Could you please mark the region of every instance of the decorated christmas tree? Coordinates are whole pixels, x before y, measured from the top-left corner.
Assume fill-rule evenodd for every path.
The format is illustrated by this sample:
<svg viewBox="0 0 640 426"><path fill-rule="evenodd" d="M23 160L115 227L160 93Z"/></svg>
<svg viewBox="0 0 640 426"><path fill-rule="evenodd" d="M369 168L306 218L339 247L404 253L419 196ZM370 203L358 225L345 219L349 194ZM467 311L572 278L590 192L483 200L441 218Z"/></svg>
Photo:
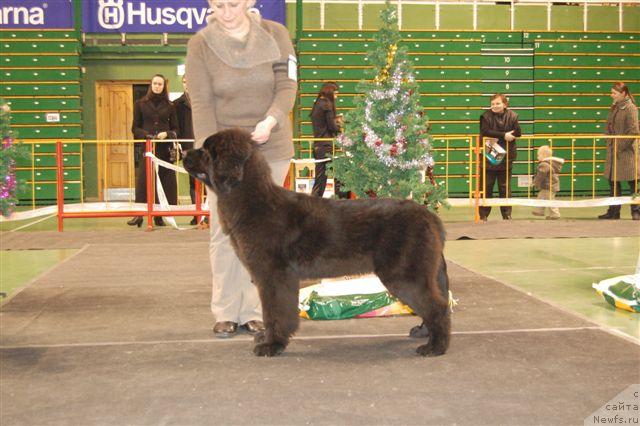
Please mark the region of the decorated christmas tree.
<svg viewBox="0 0 640 426"><path fill-rule="evenodd" d="M431 208L435 208L444 202L444 190L435 183L431 171L434 163L431 151L431 138L428 133L428 119L423 114L419 101L418 85L415 80L405 47L398 46L401 39L397 24L397 11L388 1L381 13L382 27L374 36L375 48L367 53L367 63L373 67L367 70L366 78L357 85L357 91L364 94L355 99L355 108L346 114L344 131L338 138L337 142L344 154L333 161L335 178L340 181L343 189L352 191L359 197L379 197L410 198Z"/></svg>
<svg viewBox="0 0 640 426"><path fill-rule="evenodd" d="M15 137L10 128L10 109L3 99L0 98L0 135L2 139L2 146L0 150L0 213L4 216L9 216L13 210L17 201L16 194L20 185L16 178L15 169L15 161L19 158L24 158L27 154L25 147L15 141Z"/></svg>

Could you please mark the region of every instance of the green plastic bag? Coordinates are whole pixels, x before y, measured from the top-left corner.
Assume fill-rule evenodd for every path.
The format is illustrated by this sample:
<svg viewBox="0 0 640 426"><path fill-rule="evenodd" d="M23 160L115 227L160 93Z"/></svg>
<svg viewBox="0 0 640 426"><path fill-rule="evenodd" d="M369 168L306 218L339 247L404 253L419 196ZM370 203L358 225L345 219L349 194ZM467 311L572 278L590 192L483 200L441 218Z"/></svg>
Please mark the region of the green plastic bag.
<svg viewBox="0 0 640 426"><path fill-rule="evenodd" d="M316 291L312 291L307 298L302 304L309 319L316 320L335 320L351 318L391 304L398 300L392 296L387 292L383 292L370 294L357 294L338 296L319 296Z"/></svg>
<svg viewBox="0 0 640 426"><path fill-rule="evenodd" d="M636 287L636 283L640 282L640 274L615 277L593 284L593 288L611 305L621 309L636 313L640 313L640 290Z"/></svg>

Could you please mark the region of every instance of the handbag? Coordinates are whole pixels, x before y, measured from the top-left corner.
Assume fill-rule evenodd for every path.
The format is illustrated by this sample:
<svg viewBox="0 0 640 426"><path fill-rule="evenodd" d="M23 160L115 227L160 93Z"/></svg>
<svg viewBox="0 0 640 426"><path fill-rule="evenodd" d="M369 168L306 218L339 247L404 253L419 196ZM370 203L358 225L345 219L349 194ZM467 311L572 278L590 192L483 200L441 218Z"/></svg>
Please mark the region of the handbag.
<svg viewBox="0 0 640 426"><path fill-rule="evenodd" d="M170 153L169 160L172 164L173 163L182 158L182 149L179 143L175 142L174 141L172 145L169 149L169 155Z"/></svg>
<svg viewBox="0 0 640 426"><path fill-rule="evenodd" d="M484 156L491 165L497 165L501 163L505 157L506 153L505 149L501 147L498 143L498 139L492 138L484 138L485 143Z"/></svg>

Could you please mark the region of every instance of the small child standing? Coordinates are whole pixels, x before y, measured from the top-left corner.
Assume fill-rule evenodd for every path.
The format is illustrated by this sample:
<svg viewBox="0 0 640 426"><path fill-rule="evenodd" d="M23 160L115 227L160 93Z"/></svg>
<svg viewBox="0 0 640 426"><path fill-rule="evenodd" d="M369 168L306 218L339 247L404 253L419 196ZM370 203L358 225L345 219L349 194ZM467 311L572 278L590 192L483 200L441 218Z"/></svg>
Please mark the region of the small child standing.
<svg viewBox="0 0 640 426"><path fill-rule="evenodd" d="M533 186L539 191L537 199L546 200L553 200L556 194L559 190L559 180L558 175L560 172L565 159L553 157L551 148L547 145L542 145L538 150L537 157L538 161L537 172L533 181ZM545 219L556 219L560 218L560 213L558 207L549 207L549 214ZM545 216L545 207L537 207L533 209L532 214L538 216Z"/></svg>

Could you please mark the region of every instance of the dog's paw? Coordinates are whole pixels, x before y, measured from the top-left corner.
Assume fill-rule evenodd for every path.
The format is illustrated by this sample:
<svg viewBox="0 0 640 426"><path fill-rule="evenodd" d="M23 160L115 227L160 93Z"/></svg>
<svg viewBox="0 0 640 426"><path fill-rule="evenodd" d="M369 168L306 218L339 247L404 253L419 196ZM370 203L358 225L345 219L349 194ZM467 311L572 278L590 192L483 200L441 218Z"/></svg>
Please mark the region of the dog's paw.
<svg viewBox="0 0 640 426"><path fill-rule="evenodd" d="M428 327L423 322L422 324L412 327L410 331L409 336L412 338L426 338L429 336L429 332Z"/></svg>
<svg viewBox="0 0 640 426"><path fill-rule="evenodd" d="M447 349L437 347L430 342L426 344L419 346L416 351L419 355L427 357L432 357L444 355Z"/></svg>
<svg viewBox="0 0 640 426"><path fill-rule="evenodd" d="M255 346L253 351L256 356L263 356L270 357L278 355L284 351L285 345L281 343L274 342L269 344L267 343L262 343Z"/></svg>
<svg viewBox="0 0 640 426"><path fill-rule="evenodd" d="M254 336L254 343L259 344L264 343L266 336L265 330L264 330L257 332Z"/></svg>

